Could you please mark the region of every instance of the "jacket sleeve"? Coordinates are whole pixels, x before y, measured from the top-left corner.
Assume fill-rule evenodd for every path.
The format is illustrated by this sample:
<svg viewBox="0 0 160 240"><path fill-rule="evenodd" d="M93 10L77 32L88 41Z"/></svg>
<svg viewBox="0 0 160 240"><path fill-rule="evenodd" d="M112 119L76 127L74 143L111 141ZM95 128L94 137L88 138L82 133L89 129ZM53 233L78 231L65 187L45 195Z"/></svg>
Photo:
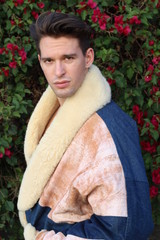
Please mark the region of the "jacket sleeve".
<svg viewBox="0 0 160 240"><path fill-rule="evenodd" d="M98 239L110 240L125 239L125 234L127 219L126 217L102 217L94 215L93 215L90 220L88 220L74 224L68 231L67 235L66 236L61 232L55 233L54 229L50 231L45 231L45 230L38 233L35 240L82 240L93 239L97 240Z"/></svg>

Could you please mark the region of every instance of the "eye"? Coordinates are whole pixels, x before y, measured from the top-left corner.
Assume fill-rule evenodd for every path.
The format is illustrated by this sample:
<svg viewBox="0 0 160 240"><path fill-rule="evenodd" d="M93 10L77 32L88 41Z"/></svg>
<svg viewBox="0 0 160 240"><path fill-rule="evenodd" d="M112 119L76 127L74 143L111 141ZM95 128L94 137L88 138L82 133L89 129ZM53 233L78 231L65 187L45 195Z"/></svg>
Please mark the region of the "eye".
<svg viewBox="0 0 160 240"><path fill-rule="evenodd" d="M74 57L72 56L66 56L64 60L66 61L64 62L69 62L69 63L73 61L74 59Z"/></svg>
<svg viewBox="0 0 160 240"><path fill-rule="evenodd" d="M49 64L53 63L53 60L51 59L45 59L44 62L45 64Z"/></svg>

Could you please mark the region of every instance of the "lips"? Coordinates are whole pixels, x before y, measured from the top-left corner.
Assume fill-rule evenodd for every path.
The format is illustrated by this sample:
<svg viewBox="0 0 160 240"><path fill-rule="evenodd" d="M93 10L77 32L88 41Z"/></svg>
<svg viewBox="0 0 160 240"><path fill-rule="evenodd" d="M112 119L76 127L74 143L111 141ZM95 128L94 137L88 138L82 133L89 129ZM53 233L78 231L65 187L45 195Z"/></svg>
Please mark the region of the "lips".
<svg viewBox="0 0 160 240"><path fill-rule="evenodd" d="M58 81L53 84L58 88L62 89L68 87L70 83L70 81L65 81L67 80L63 81Z"/></svg>

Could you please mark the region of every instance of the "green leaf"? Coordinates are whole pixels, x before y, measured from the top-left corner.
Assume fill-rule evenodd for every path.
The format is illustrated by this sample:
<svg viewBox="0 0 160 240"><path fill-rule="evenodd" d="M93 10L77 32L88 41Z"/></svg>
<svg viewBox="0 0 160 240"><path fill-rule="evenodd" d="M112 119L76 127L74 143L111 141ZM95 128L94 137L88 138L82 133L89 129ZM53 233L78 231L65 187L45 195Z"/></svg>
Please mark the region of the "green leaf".
<svg viewBox="0 0 160 240"><path fill-rule="evenodd" d="M75 6L75 0L66 0L67 7L70 7Z"/></svg>
<svg viewBox="0 0 160 240"><path fill-rule="evenodd" d="M0 83L4 81L4 76L2 75L0 75Z"/></svg>
<svg viewBox="0 0 160 240"><path fill-rule="evenodd" d="M142 16L141 19L141 23L142 23L148 26L148 21L146 17L147 16Z"/></svg>
<svg viewBox="0 0 160 240"><path fill-rule="evenodd" d="M0 145L4 147L5 148L9 148L8 140L7 142L4 138L0 138Z"/></svg>
<svg viewBox="0 0 160 240"><path fill-rule="evenodd" d="M6 160L9 165L12 166L12 167L17 165L17 158L13 157L9 158L6 159Z"/></svg>
<svg viewBox="0 0 160 240"><path fill-rule="evenodd" d="M87 16L87 11L83 10L85 11L82 11L81 16L83 20L85 20Z"/></svg>
<svg viewBox="0 0 160 240"><path fill-rule="evenodd" d="M129 68L128 70L127 68L127 77L131 80L134 74L134 72L133 68Z"/></svg>
<svg viewBox="0 0 160 240"><path fill-rule="evenodd" d="M126 106L130 106L133 101L133 99L131 98L129 98L124 102L128 105Z"/></svg>
<svg viewBox="0 0 160 240"><path fill-rule="evenodd" d="M120 76L118 76L115 78L117 87L122 88L124 88L126 85L126 79L125 81L124 77Z"/></svg>
<svg viewBox="0 0 160 240"><path fill-rule="evenodd" d="M158 131L154 130L155 129L150 129L150 132L155 141L157 141L159 139L159 135Z"/></svg>
<svg viewBox="0 0 160 240"><path fill-rule="evenodd" d="M14 209L14 205L13 202L9 201L6 201L5 203L5 207L7 211L11 211L11 213Z"/></svg>
<svg viewBox="0 0 160 240"><path fill-rule="evenodd" d="M21 116L19 112L18 111L14 111L13 114L14 117L16 117L20 118Z"/></svg>
<svg viewBox="0 0 160 240"><path fill-rule="evenodd" d="M150 108L154 102L153 99L150 98L148 101L148 107Z"/></svg>
<svg viewBox="0 0 160 240"><path fill-rule="evenodd" d="M160 155L160 146L158 146L157 149L157 153L159 153Z"/></svg>
<svg viewBox="0 0 160 240"><path fill-rule="evenodd" d="M146 134L148 132L148 128L143 128L140 135L142 136Z"/></svg>

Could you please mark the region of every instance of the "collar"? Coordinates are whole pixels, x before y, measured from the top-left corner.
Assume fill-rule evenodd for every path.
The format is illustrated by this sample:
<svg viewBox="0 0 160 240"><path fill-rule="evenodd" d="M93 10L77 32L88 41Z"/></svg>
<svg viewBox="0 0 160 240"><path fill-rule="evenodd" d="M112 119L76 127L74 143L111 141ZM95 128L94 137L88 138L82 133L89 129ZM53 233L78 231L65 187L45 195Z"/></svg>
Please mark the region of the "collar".
<svg viewBox="0 0 160 240"><path fill-rule="evenodd" d="M28 210L28 209L33 207L40 197L43 190L48 180L53 173L57 165L58 164L67 148L78 131L90 116L105 105L111 101L111 90L109 85L105 78L102 75L100 71L96 66L92 65L89 70L83 83L76 93L72 96L66 99L63 105L59 109L54 119L51 124L43 135L46 126L50 118L59 106L57 98L50 86L46 89L34 110L27 127L24 148L27 167L22 180L18 200L18 209L22 211Z"/></svg>

